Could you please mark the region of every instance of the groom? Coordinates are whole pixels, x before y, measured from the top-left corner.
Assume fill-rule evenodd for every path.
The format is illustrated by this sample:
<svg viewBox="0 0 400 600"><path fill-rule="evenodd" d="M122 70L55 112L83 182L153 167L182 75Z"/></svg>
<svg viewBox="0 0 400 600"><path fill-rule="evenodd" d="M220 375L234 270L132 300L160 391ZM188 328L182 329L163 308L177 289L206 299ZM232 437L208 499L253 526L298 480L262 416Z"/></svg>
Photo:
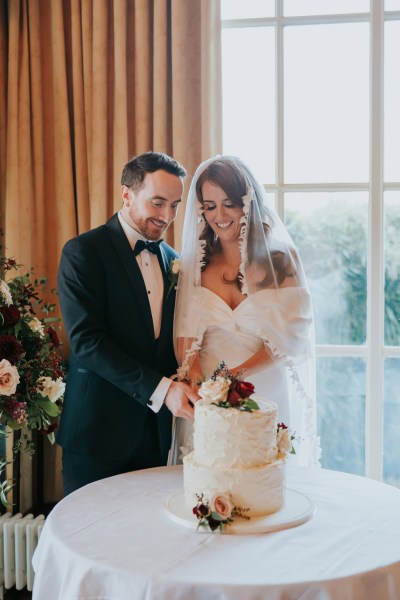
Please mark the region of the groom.
<svg viewBox="0 0 400 600"><path fill-rule="evenodd" d="M175 219L181 200L185 169L171 157L160 153L148 152L131 159L124 167L121 178L123 207L106 224L70 240L64 247L59 268L58 285L61 309L71 349L66 391L57 442L63 447L63 478L65 495L92 481L133 470L165 465L171 440L172 414L193 420L193 404L198 396L185 384L168 379L176 370L172 333L175 290L171 288L169 278L171 262L178 254L161 239L169 225Z"/></svg>

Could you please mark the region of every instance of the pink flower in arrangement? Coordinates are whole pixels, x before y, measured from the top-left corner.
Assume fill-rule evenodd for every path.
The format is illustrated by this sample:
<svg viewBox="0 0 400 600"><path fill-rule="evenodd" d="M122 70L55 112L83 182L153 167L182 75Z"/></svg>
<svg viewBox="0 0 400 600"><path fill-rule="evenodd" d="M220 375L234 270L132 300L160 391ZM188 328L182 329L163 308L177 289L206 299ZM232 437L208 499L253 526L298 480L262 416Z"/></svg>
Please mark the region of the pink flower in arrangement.
<svg viewBox="0 0 400 600"><path fill-rule="evenodd" d="M9 361L3 358L0 362L0 394L5 396L9 396L13 395L16 391L17 386L20 380L18 372L15 366L11 365Z"/></svg>

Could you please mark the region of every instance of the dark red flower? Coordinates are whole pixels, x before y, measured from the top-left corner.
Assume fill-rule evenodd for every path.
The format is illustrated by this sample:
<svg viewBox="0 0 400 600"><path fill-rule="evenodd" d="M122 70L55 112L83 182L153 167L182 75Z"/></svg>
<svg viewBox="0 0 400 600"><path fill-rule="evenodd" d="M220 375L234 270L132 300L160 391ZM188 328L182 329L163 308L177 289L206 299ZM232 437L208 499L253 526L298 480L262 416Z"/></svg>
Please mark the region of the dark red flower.
<svg viewBox="0 0 400 600"><path fill-rule="evenodd" d="M198 506L198 510L201 515L206 516L208 515L210 511L208 505L206 504L201 504Z"/></svg>
<svg viewBox="0 0 400 600"><path fill-rule="evenodd" d="M250 397L254 392L254 388L253 384L249 382L239 381L233 381L230 386L227 399L229 403L233 406L240 406L246 398Z"/></svg>
<svg viewBox="0 0 400 600"><path fill-rule="evenodd" d="M58 348L60 345L60 341L58 337L57 333L53 327L48 327L46 330L46 332L50 338L52 343L55 348Z"/></svg>
<svg viewBox="0 0 400 600"><path fill-rule="evenodd" d="M285 430L289 428L282 422L283 423L278 423L277 427L278 429L282 429Z"/></svg>
<svg viewBox="0 0 400 600"><path fill-rule="evenodd" d="M6 258L2 260L2 264L5 271L8 271L12 269L17 267L16 259Z"/></svg>
<svg viewBox="0 0 400 600"><path fill-rule="evenodd" d="M237 389L238 383L239 382L233 382L230 387L228 393L227 400L230 405L234 407L239 406L243 403L242 398Z"/></svg>
<svg viewBox="0 0 400 600"><path fill-rule="evenodd" d="M3 316L5 326L10 326L15 324L20 320L21 316L19 311L17 307L13 305L9 306L6 306L0 307L0 312Z"/></svg>
<svg viewBox="0 0 400 600"><path fill-rule="evenodd" d="M7 359L11 364L15 364L19 359L25 351L23 347L19 341L14 337L10 335L2 335L0 338L0 360Z"/></svg>
<svg viewBox="0 0 400 600"><path fill-rule="evenodd" d="M244 381L238 381L237 384L237 391L243 400L244 399L249 398L254 392L254 386L252 383Z"/></svg>

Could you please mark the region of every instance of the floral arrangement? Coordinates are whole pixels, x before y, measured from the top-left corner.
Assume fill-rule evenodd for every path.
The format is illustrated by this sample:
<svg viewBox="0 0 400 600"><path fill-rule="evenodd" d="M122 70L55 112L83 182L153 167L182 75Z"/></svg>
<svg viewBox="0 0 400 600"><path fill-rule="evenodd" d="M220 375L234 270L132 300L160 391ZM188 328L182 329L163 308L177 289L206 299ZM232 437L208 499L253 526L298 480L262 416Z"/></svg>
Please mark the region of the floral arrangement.
<svg viewBox="0 0 400 600"><path fill-rule="evenodd" d="M202 383L199 390L199 394L202 398L213 399L212 404L224 408L234 408L242 411L251 412L254 410L259 410L259 406L256 401L250 398L254 391L254 387L252 383L244 381L242 375L235 375L230 372L223 360L208 381Z"/></svg>
<svg viewBox="0 0 400 600"><path fill-rule="evenodd" d="M12 270L18 270L21 266L13 259L3 257L0 245L0 268L1 272L0 287L0 424L15 430L25 430L25 434L20 437L14 449L14 454L22 450L33 456L34 446L27 434L28 430L37 430L53 443L55 438L54 431L57 426L57 418L60 414L65 386L59 338L53 324L60 319L49 315L55 310L55 305L46 303L40 297L46 287L47 279L35 279L32 270L25 275L18 275L12 278L7 277ZM0 485L0 501L6 505L6 494L11 488L7 481ZM7 463L3 459L0 463L0 473ZM41 320L37 315L39 310L45 315Z"/></svg>
<svg viewBox="0 0 400 600"><path fill-rule="evenodd" d="M237 506L233 506L229 495L216 495L209 501L204 498L204 494L196 494L197 498L197 504L193 509L193 513L198 520L197 532L200 527L206 527L213 531L219 530L223 532L225 527L234 521L235 518L249 520L250 518L246 513L249 509L244 508Z"/></svg>
<svg viewBox="0 0 400 600"><path fill-rule="evenodd" d="M169 282L170 280L170 285L168 290L168 294L173 290L171 289L176 289L178 283L180 268L181 270L181 260L180 258L176 258L171 261L168 276Z"/></svg>

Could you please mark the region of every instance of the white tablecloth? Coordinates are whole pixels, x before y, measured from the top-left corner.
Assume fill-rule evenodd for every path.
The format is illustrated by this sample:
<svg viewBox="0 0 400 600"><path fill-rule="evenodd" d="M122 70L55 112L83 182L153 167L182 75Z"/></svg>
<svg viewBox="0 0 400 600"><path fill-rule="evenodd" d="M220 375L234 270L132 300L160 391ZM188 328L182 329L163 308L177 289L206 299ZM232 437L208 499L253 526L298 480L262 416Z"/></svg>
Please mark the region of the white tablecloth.
<svg viewBox="0 0 400 600"><path fill-rule="evenodd" d="M316 506L316 514L307 522L295 528L266 534L232 535L197 533L171 521L163 509L164 500L182 487L181 466L139 471L103 480L89 485L68 496L55 507L48 517L33 560L35 575L33 600L261 600L400 600L400 490L373 480L327 470L292 467L288 468L288 487L306 494Z"/></svg>

